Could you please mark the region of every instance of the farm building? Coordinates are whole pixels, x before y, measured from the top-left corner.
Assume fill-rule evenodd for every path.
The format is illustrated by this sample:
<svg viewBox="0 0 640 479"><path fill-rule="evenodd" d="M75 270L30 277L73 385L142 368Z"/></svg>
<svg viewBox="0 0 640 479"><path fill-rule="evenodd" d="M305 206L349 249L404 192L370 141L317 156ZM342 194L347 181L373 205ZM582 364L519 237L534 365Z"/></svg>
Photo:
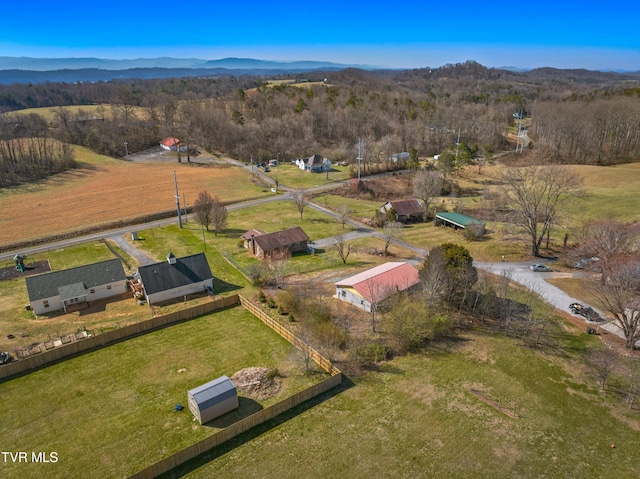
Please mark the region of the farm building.
<svg viewBox="0 0 640 479"><path fill-rule="evenodd" d="M187 151L187 145L181 145L179 138L169 137L161 141L160 144L161 148L170 151L183 151Z"/></svg>
<svg viewBox="0 0 640 479"><path fill-rule="evenodd" d="M404 199L402 200L394 200L386 202L380 209L380 212L386 215L392 208L395 213L395 220L404 223L419 221L423 218L424 210L418 199Z"/></svg>
<svg viewBox="0 0 640 479"><path fill-rule="evenodd" d="M443 225L451 227L455 229L464 229L471 226L479 228L479 233L483 235L485 234L485 223L481 222L481 221L462 214L453 212L443 212L439 213L436 213L435 222L436 225Z"/></svg>
<svg viewBox="0 0 640 479"><path fill-rule="evenodd" d="M127 279L119 258L101 262L29 277L25 278L31 308L37 314L60 310L67 312L76 311L88 307L91 301L102 299L122 294L127 291Z"/></svg>
<svg viewBox="0 0 640 479"><path fill-rule="evenodd" d="M177 258L170 252L166 261L139 267L134 277L143 286L144 296L149 304L154 304L191 294L201 293L206 291L213 292L213 276L204 253L200 253L182 258Z"/></svg>
<svg viewBox="0 0 640 479"><path fill-rule="evenodd" d="M188 391L188 407L201 424L206 423L222 415L239 407L237 392L236 388L231 380L227 376L223 376L198 387Z"/></svg>
<svg viewBox="0 0 640 479"><path fill-rule="evenodd" d="M402 153L397 153L390 156L390 160L396 163L399 161L408 161L411 155L407 152L400 152Z"/></svg>
<svg viewBox="0 0 640 479"><path fill-rule="evenodd" d="M262 259L268 258L273 259L278 259L290 257L293 253L297 252L306 251L309 238L303 230L299 227L291 228L272 233L252 235L252 231L258 233L260 232L256 230L251 230L242 236L245 241L245 247L254 255Z"/></svg>
<svg viewBox="0 0 640 479"><path fill-rule="evenodd" d="M252 246L252 240L254 237L266 234L268 233L265 231L254 229L252 229L241 235L242 241L243 239L243 244L246 249L250 249Z"/></svg>
<svg viewBox="0 0 640 479"><path fill-rule="evenodd" d="M311 172L324 172L331 171L332 165L330 160L319 155L315 154L308 158L301 159L297 159L295 163L300 169Z"/></svg>
<svg viewBox="0 0 640 479"><path fill-rule="evenodd" d="M411 265L405 262L388 262L363 272L336 282L336 298L356 306L368 312L372 311L372 305L377 305L397 292L406 290L420 283L418 271Z"/></svg>

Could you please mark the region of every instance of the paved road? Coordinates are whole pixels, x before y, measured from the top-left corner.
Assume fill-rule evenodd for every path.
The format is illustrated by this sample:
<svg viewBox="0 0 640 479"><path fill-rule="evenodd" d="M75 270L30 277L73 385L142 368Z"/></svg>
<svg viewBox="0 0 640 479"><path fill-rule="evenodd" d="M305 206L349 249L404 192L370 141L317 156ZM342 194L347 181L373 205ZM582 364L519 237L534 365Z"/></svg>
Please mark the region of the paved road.
<svg viewBox="0 0 640 479"><path fill-rule="evenodd" d="M569 308L570 304L576 302L581 303L581 301L572 297L567 293L546 281L547 279L558 278L568 278L585 276L582 272L574 273L552 272L534 272L528 268L534 261L526 262L501 262L489 263L477 262L473 264L478 268L490 272L497 275L502 275L504 271L508 271L512 280L522 285L540 295L545 302L564 312L572 313ZM600 322L591 322L585 320L585 328L588 326L593 327L597 326L621 337L624 338L624 335L619 327L610 321L604 323ZM603 318L607 318L606 314L596 308L594 308ZM544 263L538 260L534 263Z"/></svg>

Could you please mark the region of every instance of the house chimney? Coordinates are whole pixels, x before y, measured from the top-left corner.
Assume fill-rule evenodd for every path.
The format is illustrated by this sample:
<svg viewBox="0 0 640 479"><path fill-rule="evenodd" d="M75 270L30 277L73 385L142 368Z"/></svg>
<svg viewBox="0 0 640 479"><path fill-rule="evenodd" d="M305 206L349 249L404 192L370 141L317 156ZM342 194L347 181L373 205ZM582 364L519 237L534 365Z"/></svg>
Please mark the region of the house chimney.
<svg viewBox="0 0 640 479"><path fill-rule="evenodd" d="M172 265L176 264L176 257L172 254L174 253L170 252L167 257L167 259L168 263Z"/></svg>

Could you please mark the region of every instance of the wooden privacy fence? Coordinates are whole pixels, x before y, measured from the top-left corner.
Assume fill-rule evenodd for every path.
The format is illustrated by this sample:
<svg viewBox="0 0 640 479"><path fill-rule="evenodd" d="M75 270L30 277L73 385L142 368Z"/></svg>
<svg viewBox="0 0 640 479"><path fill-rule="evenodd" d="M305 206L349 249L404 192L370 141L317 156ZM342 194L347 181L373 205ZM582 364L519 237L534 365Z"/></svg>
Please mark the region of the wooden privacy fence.
<svg viewBox="0 0 640 479"><path fill-rule="evenodd" d="M239 294L240 304L257 317L264 323L288 341L297 348L304 352L325 371L332 375L341 373L328 359L327 359L314 349L307 343L297 337L272 318L259 308Z"/></svg>
<svg viewBox="0 0 640 479"><path fill-rule="evenodd" d="M205 439L198 442L130 476L131 479L151 479L168 472L175 468L244 432L271 419L304 402L340 384L343 376L339 373L301 392L283 400L265 409L245 418Z"/></svg>
<svg viewBox="0 0 640 479"><path fill-rule="evenodd" d="M310 358L331 375L330 377L265 409L243 419L230 426L130 476L130 479L150 479L166 473L192 459L252 428L274 418L292 408L341 384L342 380L342 372L307 343L298 338L272 318L245 298L239 295L239 300L243 307L253 314L264 323L296 347L307 352Z"/></svg>
<svg viewBox="0 0 640 479"><path fill-rule="evenodd" d="M158 329L185 321L222 309L240 304L239 296L236 294L172 313L136 323L114 330L73 342L33 355L21 360L4 365L0 367L0 379L6 378L21 374L33 369L39 368L55 362L117 342Z"/></svg>

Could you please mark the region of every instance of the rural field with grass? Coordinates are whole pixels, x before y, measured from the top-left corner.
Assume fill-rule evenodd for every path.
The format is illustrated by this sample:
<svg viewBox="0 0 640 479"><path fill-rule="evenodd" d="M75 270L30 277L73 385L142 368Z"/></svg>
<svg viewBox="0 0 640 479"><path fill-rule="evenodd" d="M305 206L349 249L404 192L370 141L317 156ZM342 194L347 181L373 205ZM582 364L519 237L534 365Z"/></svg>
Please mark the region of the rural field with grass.
<svg viewBox="0 0 640 479"><path fill-rule="evenodd" d="M56 451L60 460L46 469L46 477L73 478L127 476L210 435L231 422L238 420L287 397L325 378L325 373L304 374L303 356L286 341L241 307L218 312L116 344L46 368L2 384L3 409L0 413L0 434L8 441L4 447L17 451ZM173 411L177 402L187 405L187 391L222 375L230 376L249 366L277 370L282 379L281 388L275 396L262 400L240 394L240 409L205 425L200 425L188 409L178 412ZM42 473L42 464L11 464L2 463L2 478L33 477Z"/></svg>
<svg viewBox="0 0 640 479"><path fill-rule="evenodd" d="M306 477L334 477L365 478L373 477L512 478L552 477L557 478L612 477L636 478L640 451L637 446L640 436L640 424L636 410L631 411L619 401L589 385L581 358L588 348L596 347L598 339L582 335L568 326L557 331L558 347L540 350L530 349L509 338L480 331L466 333L456 339L421 353L400 357L385 363L377 370L347 380L341 392L291 414L286 421L278 421L246 435L231 446L215 449L203 458L178 469L172 477L204 478L269 477L298 478L303 470Z"/></svg>

